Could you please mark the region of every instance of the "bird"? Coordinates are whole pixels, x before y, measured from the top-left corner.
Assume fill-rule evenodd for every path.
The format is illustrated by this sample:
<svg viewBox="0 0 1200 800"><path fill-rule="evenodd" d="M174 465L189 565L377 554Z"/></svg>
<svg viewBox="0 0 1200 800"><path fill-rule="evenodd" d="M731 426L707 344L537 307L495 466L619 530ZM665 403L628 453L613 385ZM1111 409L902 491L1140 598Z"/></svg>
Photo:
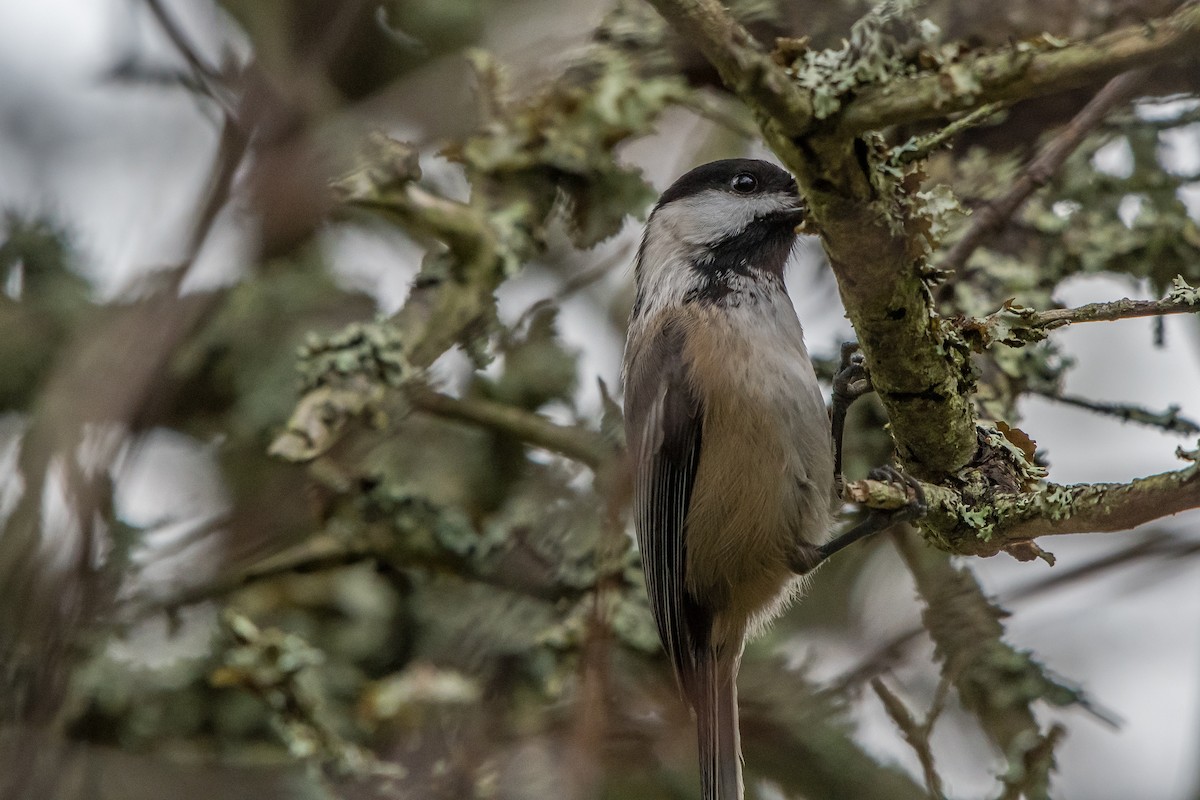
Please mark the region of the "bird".
<svg viewBox="0 0 1200 800"><path fill-rule="evenodd" d="M806 575L831 552L830 534L839 501L835 478L834 436L826 406L783 275L805 213L795 179L780 167L763 160L739 158L711 162L690 170L663 192L648 218L634 264L636 292L628 329L623 369L625 427L633 481L633 517L651 611L683 696L695 711L703 800L740 800L744 793L736 682L745 641L758 633L801 592Z"/></svg>

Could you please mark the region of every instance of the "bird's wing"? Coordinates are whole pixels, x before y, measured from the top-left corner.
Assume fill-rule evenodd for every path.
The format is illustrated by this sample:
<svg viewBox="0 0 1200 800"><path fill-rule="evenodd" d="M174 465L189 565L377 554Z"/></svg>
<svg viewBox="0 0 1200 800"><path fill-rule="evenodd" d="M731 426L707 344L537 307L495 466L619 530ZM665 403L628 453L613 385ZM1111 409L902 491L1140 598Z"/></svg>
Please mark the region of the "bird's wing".
<svg viewBox="0 0 1200 800"><path fill-rule="evenodd" d="M659 327L660 333L632 354L626 374L626 424L634 468L634 518L651 608L662 640L685 692L692 695L697 675L698 661L707 649L713 614L686 589L687 517L701 451L703 434L703 405L689 385L683 354L683 335L679 326L668 323Z"/></svg>

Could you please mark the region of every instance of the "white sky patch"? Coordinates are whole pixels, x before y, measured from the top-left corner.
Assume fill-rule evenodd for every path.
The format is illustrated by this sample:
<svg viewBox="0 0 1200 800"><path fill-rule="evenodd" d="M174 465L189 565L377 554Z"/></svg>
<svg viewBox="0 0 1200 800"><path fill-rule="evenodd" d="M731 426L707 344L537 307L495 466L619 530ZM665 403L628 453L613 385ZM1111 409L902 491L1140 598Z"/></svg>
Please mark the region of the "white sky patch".
<svg viewBox="0 0 1200 800"><path fill-rule="evenodd" d="M1112 176L1126 179L1132 175L1133 167L1133 156L1131 147L1126 137L1118 137L1098 149L1093 156L1093 165L1099 171Z"/></svg>
<svg viewBox="0 0 1200 800"><path fill-rule="evenodd" d="M1118 203L1117 212L1118 217L1127 228L1132 228L1133 224L1141 210L1144 204L1144 198L1139 195L1130 194L1122 197Z"/></svg>
<svg viewBox="0 0 1200 800"><path fill-rule="evenodd" d="M1186 126L1164 130L1159 136L1161 147L1159 157L1162 164L1167 170L1180 175L1193 175L1200 174L1200 123L1194 123Z"/></svg>
<svg viewBox="0 0 1200 800"><path fill-rule="evenodd" d="M375 298L381 313L390 315L399 310L419 269L425 249L396 229L386 225L345 225L332 226L319 233L319 241L324 257L340 285L347 289L366 293Z"/></svg>
<svg viewBox="0 0 1200 800"><path fill-rule="evenodd" d="M1180 199L1184 204L1190 217L1194 220L1200 220L1200 182L1185 185L1179 189L1178 194Z"/></svg>

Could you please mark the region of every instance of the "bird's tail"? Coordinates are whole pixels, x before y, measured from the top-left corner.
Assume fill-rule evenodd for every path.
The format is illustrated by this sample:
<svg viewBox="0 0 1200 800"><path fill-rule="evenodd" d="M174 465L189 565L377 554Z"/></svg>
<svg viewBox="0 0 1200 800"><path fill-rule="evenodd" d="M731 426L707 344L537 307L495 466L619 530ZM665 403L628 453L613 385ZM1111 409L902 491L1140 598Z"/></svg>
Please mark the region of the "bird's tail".
<svg viewBox="0 0 1200 800"><path fill-rule="evenodd" d="M699 755L703 800L743 800L742 767L736 682L737 662L725 663L711 651L698 659L693 696L693 703L697 716Z"/></svg>

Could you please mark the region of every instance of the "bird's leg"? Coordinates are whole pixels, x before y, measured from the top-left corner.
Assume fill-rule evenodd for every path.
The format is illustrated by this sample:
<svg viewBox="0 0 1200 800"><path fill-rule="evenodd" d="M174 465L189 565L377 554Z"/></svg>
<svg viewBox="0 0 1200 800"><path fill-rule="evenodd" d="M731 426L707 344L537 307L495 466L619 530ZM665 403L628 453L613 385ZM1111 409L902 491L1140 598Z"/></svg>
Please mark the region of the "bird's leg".
<svg viewBox="0 0 1200 800"><path fill-rule="evenodd" d="M840 366L832 381L833 390L830 411L831 428L834 447L834 474L835 488L838 498L842 497L844 482L842 470L843 464L843 438L846 414L854 401L873 390L863 355L857 342L844 342L841 347L841 354Z"/></svg>
<svg viewBox="0 0 1200 800"><path fill-rule="evenodd" d="M924 492L919 481L888 465L871 470L867 479L899 484L904 487L909 499L908 504L898 509L887 511L870 508L858 522L826 544L818 546L803 544L795 554L792 567L797 574L804 574L814 569L835 553L859 540L897 524L917 520L926 515L927 509Z"/></svg>

